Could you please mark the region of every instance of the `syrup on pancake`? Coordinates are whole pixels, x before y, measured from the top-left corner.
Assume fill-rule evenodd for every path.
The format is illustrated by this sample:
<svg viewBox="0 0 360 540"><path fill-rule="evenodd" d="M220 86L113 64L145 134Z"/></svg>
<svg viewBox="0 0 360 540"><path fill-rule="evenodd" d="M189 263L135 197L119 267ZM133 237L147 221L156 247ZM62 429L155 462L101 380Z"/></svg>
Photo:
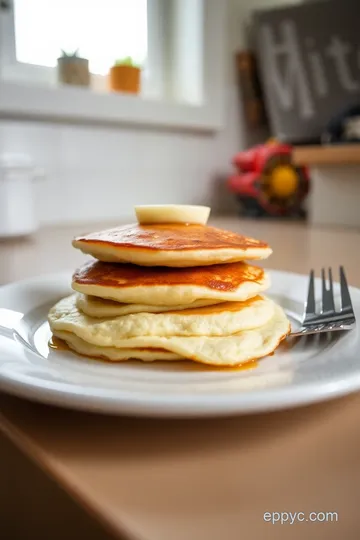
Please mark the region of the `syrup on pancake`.
<svg viewBox="0 0 360 540"><path fill-rule="evenodd" d="M124 288L142 286L173 285L198 285L221 291L235 291L243 282L262 282L264 278L264 270L259 267L246 264L242 262L223 264L201 267L174 268L164 267L143 267L127 264L108 263L97 261L91 261L74 272L73 282L83 285L94 285L115 288Z"/></svg>
<svg viewBox="0 0 360 540"><path fill-rule="evenodd" d="M183 315L208 315L212 314L219 313L226 311L238 312L256 303L261 300L261 296L257 295L244 301L238 302L237 301L231 302L223 302L213 305L196 308L189 308L182 310L173 310L166 312L167 315L178 314Z"/></svg>
<svg viewBox="0 0 360 540"><path fill-rule="evenodd" d="M103 231L93 233L83 236L76 237L73 242L74 247L80 247L82 243L98 244L105 244L130 249L173 251L198 250L213 250L225 248L230 248L246 250L252 248L269 249L268 244L264 242L232 232L208 226L193 224L164 224L148 225L130 224Z"/></svg>

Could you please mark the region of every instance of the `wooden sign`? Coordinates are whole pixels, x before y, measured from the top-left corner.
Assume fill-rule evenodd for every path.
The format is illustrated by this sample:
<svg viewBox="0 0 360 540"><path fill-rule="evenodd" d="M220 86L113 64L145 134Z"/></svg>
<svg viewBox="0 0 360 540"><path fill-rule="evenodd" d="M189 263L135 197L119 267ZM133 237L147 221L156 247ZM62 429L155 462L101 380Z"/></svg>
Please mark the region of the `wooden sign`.
<svg viewBox="0 0 360 540"><path fill-rule="evenodd" d="M297 142L315 140L320 137L330 119L348 106L360 102L360 0L320 0L320 1L284 8L255 12L254 25L258 63L271 125L274 136L287 142Z"/></svg>

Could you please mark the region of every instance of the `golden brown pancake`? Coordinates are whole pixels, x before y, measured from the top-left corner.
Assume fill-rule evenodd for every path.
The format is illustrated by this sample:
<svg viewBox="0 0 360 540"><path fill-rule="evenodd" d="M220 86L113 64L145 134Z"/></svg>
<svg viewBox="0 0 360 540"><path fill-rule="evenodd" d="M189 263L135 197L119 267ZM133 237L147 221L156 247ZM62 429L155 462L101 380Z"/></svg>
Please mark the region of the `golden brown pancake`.
<svg viewBox="0 0 360 540"><path fill-rule="evenodd" d="M114 300L118 302L157 305L165 305L172 306L180 304L190 304L200 299L212 299L216 301L244 301L269 287L269 280L263 269L259 267L240 262L202 267L184 268L150 267L145 268L129 264L118 264L93 261L86 264L74 273L72 285L73 289L85 294Z"/></svg>
<svg viewBox="0 0 360 540"><path fill-rule="evenodd" d="M128 262L144 266L156 266L183 267L218 264L256 259L263 259L269 256L272 252L269 246L264 242L232 232L203 225L189 224L167 224L147 225L131 224L78 237L73 240L73 246L102 261L109 262Z"/></svg>

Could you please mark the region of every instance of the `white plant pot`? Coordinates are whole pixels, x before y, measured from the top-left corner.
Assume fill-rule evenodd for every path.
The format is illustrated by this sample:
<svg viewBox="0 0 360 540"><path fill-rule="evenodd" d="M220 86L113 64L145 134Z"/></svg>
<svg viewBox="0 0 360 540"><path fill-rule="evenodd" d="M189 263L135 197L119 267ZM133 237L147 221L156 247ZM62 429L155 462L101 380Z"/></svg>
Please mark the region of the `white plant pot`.
<svg viewBox="0 0 360 540"><path fill-rule="evenodd" d="M35 209L33 187L33 181L37 178L41 177L43 173L34 167L33 163L27 156L19 155L6 155L0 157L0 238L32 235L38 228L38 221Z"/></svg>

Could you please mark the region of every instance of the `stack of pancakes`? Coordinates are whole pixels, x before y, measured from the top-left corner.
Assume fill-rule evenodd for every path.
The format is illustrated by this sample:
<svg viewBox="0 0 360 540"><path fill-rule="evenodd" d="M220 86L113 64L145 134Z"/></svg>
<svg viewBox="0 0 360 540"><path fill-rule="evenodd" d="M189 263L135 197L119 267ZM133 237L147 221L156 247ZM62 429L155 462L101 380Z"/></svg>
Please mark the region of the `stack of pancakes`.
<svg viewBox="0 0 360 540"><path fill-rule="evenodd" d="M187 359L216 366L234 366L271 354L289 331L289 323L282 309L270 299L260 294L269 287L269 279L263 269L249 264L243 260L265 259L272 251L266 243L230 232L199 224L181 224L128 225L76 238L73 242L74 247L96 258L74 272L72 287L77 293L60 301L49 312L49 322L53 334L66 342L69 347L80 354L116 361L135 359L146 361Z"/></svg>

